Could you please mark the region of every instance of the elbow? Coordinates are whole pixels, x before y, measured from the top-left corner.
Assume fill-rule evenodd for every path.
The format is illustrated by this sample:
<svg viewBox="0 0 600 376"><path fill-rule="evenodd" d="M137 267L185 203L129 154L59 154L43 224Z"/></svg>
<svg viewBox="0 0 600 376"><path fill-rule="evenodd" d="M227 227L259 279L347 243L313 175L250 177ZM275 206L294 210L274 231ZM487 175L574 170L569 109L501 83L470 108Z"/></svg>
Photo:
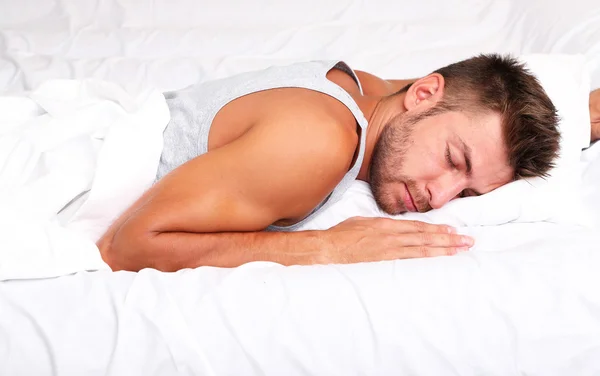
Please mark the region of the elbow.
<svg viewBox="0 0 600 376"><path fill-rule="evenodd" d="M152 236L148 233L124 224L115 230L104 235L97 243L103 261L114 271L138 271L145 268L154 267L150 252L152 248Z"/></svg>

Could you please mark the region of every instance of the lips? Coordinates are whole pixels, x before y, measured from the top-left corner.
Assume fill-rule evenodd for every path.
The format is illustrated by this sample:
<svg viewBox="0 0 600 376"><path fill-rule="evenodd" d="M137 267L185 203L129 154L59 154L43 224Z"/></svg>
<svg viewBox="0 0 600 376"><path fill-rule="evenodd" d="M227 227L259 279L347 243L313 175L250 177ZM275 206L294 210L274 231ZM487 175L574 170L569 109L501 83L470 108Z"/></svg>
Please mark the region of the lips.
<svg viewBox="0 0 600 376"><path fill-rule="evenodd" d="M405 190L405 192L403 196L404 205L407 210L411 212L417 212L418 210L410 193L407 186L405 185L404 184Z"/></svg>

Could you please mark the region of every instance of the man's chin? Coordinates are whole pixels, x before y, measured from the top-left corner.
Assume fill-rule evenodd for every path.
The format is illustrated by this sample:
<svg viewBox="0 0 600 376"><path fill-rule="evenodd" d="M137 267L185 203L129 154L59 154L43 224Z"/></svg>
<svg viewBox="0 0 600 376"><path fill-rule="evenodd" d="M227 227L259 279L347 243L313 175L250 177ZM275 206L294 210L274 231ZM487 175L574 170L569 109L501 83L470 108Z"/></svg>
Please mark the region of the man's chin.
<svg viewBox="0 0 600 376"><path fill-rule="evenodd" d="M382 200L378 200L376 197L375 200L379 209L389 215L399 215L407 212L406 208L404 208L399 202L393 203L395 202L386 202Z"/></svg>

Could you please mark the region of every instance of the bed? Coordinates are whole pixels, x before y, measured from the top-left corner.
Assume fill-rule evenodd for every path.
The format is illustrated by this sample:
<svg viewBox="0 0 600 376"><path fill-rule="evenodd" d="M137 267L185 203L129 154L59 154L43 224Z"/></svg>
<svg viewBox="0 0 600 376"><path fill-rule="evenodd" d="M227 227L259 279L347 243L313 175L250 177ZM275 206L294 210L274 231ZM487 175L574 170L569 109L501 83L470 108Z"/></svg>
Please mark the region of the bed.
<svg viewBox="0 0 600 376"><path fill-rule="evenodd" d="M578 219L514 221L496 225L468 225L460 229L476 237L477 247L458 256L348 265L284 266L265 262L250 263L234 269L204 267L165 274L148 268L137 273L109 271L86 239L102 230L82 220L67 227L65 210L52 225L52 252L34 253L50 240L29 235L38 224L15 209L13 198L29 202L38 216L57 211L50 199L71 200L58 184L51 195L0 197L0 276L0 375L508 375L600 375L600 143L578 151L576 163L582 186L568 204L577 200L590 216L583 226ZM484 52L580 54L589 64L589 87L600 88L600 3L590 0L578 0L550 5L542 0L396 1L222 1L30 0L18 1L0 0L0 91L11 100L0 101L0 161L0 188L3 194L14 188L17 166L7 163L7 125L23 114L41 116L23 97L33 90L45 109L57 116L84 90L90 100L112 96L125 108L141 109L128 117L133 135L140 135L139 124L165 119L158 93L245 71L313 59L341 59L351 66L389 78L415 77L458 59ZM71 122L85 122L98 140L110 140L99 123L121 121L126 113L104 103L77 101L79 113ZM86 144L70 144L66 154L57 154L45 162L84 171L99 154L96 141ZM137 162L157 157L152 151L136 145ZM107 184L90 190L113 192L102 199L118 200L114 192L125 192ZM135 172L133 167L120 175L133 180L152 170ZM31 267L23 274L12 266L17 258ZM85 186L76 173L59 178ZM129 93L144 93L142 105L130 98ZM90 108L107 118L89 119ZM54 237L68 227L72 238ZM49 130L40 139L48 144L53 135ZM63 158L71 152L92 158ZM115 141L113 149L132 149ZM61 87L60 97L46 95ZM102 80L71 85L87 78ZM40 233L50 234L49 227L39 227ZM160 142L148 137L146 145ZM111 167L125 162L113 159Z"/></svg>

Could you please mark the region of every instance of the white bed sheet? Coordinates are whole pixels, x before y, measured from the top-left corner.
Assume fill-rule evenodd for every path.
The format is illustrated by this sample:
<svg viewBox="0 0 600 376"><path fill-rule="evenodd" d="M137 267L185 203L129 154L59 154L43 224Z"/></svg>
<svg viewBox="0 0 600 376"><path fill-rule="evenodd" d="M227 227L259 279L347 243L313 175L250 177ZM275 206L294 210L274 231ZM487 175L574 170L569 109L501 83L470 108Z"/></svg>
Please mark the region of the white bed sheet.
<svg viewBox="0 0 600 376"><path fill-rule="evenodd" d="M0 282L0 375L68 375L201 374L206 375L301 374L536 375L596 375L600 373L600 273L600 229L589 231L568 226L538 223L469 229L478 237L478 250L455 257L342 266L287 267L259 262L233 270L203 268L170 274L147 270L138 274L97 272L45 280ZM176 89L198 81L297 60L333 58L346 60L351 66L392 78L424 74L440 65L478 52L561 52L584 53L597 65L600 52L600 4L595 0L577 0L549 5L547 1L390 1L225 1L29 0L0 0L0 91L16 92L32 89L48 78L103 78L132 89L148 85L163 90ZM600 214L600 146L586 152L586 201ZM593 87L600 87L600 69L593 70Z"/></svg>
<svg viewBox="0 0 600 376"><path fill-rule="evenodd" d="M339 266L284 267L270 263L252 263L236 269L201 268L166 274L147 269L139 273L119 272L82 273L53 279L0 282L0 375L138 375L163 374L200 375L405 375L596 375L600 373L600 275L600 232L547 223L535 223L472 228L474 234L486 240L477 250L456 256ZM600 143L585 154L591 161L586 174L587 187L600 186ZM586 202L600 212L598 189L590 189Z"/></svg>

